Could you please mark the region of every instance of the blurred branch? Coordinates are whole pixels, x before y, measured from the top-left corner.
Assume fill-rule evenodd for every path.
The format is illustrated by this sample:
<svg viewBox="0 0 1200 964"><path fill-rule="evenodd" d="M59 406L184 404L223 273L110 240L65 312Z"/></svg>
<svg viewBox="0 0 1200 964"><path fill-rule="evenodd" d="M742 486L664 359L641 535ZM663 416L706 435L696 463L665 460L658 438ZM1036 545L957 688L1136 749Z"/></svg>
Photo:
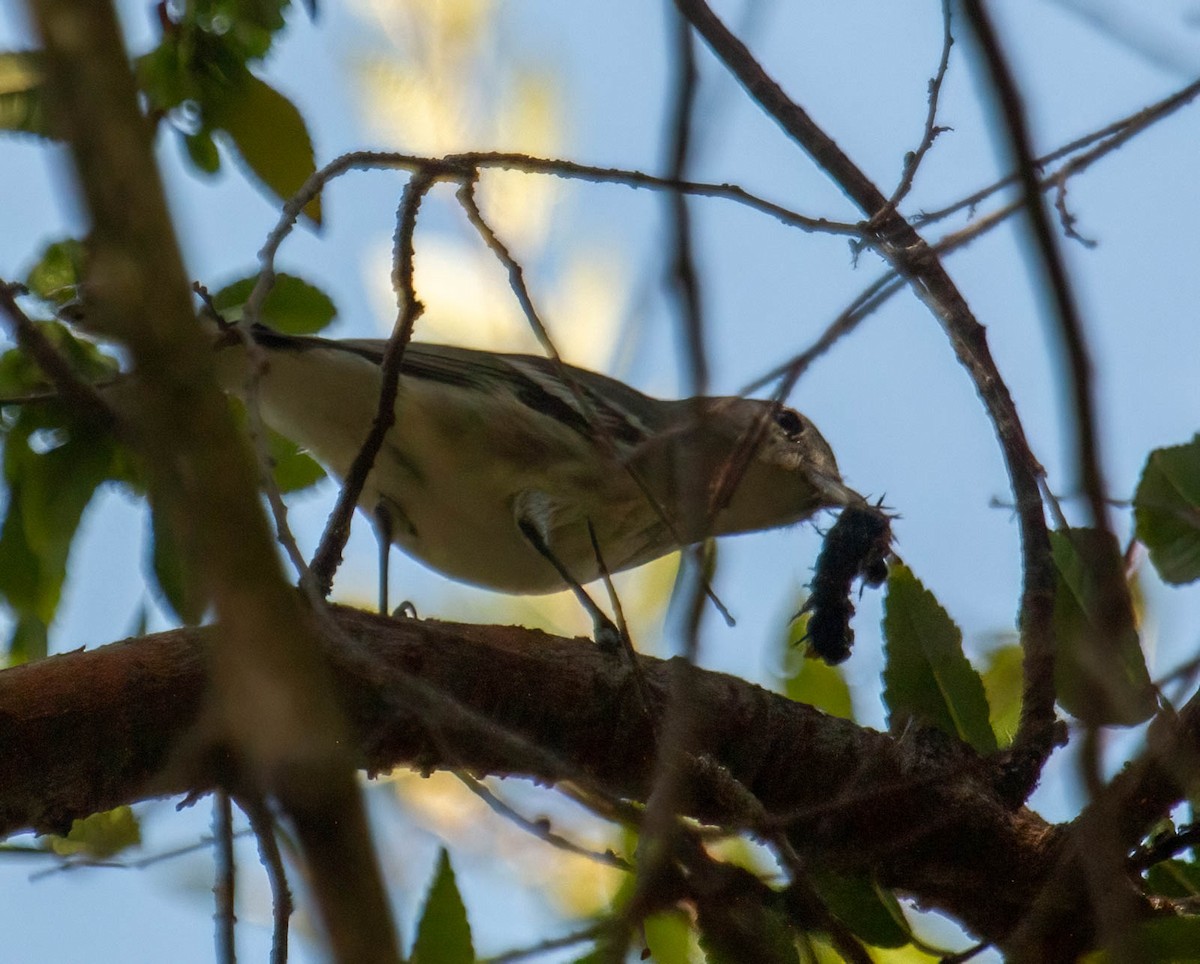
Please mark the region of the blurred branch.
<svg viewBox="0 0 1200 964"><path fill-rule="evenodd" d="M1024 808L1011 810L995 797L987 764L938 733L910 731L899 741L778 696L736 678L689 667L690 698L695 704L692 757L682 762L678 812L708 823L770 836L732 787L745 786L802 859L848 873L867 872L964 922L972 931L1001 945L1032 906L1062 853L1063 833ZM623 661L613 661L586 641L561 639L514 627L489 627L388 619L334 607L337 629L326 643L338 692L351 715L356 753L369 773L407 764L499 775L529 775L543 782L574 780L617 799L645 800L652 789L657 745ZM202 768L174 763L199 723L210 686L203 655L214 631L183 629L69 654L0 672L0 718L6 721L0 753L0 831L60 829L74 817L146 797L209 790L219 775L219 759ZM1095 924L1080 886L1055 900L1055 922L1072 921L1045 937L1080 950L1090 945ZM651 713L659 719L666 712L672 664L641 656Z"/></svg>
<svg viewBox="0 0 1200 964"><path fill-rule="evenodd" d="M1013 400L987 347L986 334L943 266L909 223L888 203L888 199L798 104L791 100L738 39L722 23L703 0L675 0L677 5L749 94L840 187L868 218L868 241L909 284L942 325L958 357L972 379L992 421L1007 464L1021 530L1024 583L1020 611L1025 680L1021 721L1014 743L997 775L1006 797L1015 803L1024 799L1033 788L1055 743L1054 637L1052 624L1055 575L1038 484L1041 468L1031 452Z"/></svg>
<svg viewBox="0 0 1200 964"><path fill-rule="evenodd" d="M994 26L983 3L964 2L962 7L986 66L989 87L1001 118L1022 191L1022 199L1046 287L1054 307L1054 318L1068 367L1075 433L1076 460L1093 527L1112 538L1101 463L1091 363L1082 320L1054 230L1042 199L1024 104ZM1128 849L1121 846L1117 823L1119 816L1111 797L1105 794L1101 774L1101 737L1095 725L1088 725L1079 759L1083 784L1088 790L1091 803L1075 824L1071 851L1084 871L1104 948L1116 960L1131 960L1138 956L1135 924L1140 896L1133 887L1124 883L1124 860ZM1101 633L1121 624L1115 612L1128 602L1128 588L1122 570L1112 569L1107 584L1097 588L1096 595L1102 608L1097 617Z"/></svg>
<svg viewBox="0 0 1200 964"><path fill-rule="evenodd" d="M1106 533L1110 532L1100 459L1090 361L1081 319L1056 236L1042 201L1031 138L1028 130L1023 102L994 28L983 4L967 2L962 5L985 61L992 89L1003 121L1035 244L1053 303L1059 333L1070 370L1070 381L1076 431L1077 458L1083 488L1089 503L1092 525Z"/></svg>
<svg viewBox="0 0 1200 964"><path fill-rule="evenodd" d="M670 277L677 299L687 360L687 395L707 395L709 373L705 350L705 326L694 250L687 194L679 189L666 194L671 218L673 251L670 256ZM672 59L676 72L670 121L667 126L670 132L669 159L666 180L681 184L686 182L690 161L698 81L692 28L685 18L675 13L669 15L673 21Z"/></svg>
<svg viewBox="0 0 1200 964"><path fill-rule="evenodd" d="M285 582L257 496L253 469L241 445L226 402L215 386L209 341L195 320L189 288L152 151L150 124L139 110L137 90L112 3L89 0L29 0L28 6L45 48L50 107L70 147L83 207L90 217L91 259L87 281L95 307L94 327L127 348L138 376L136 399L123 412L147 473L151 500L182 548L190 592L202 610L210 604L220 629L205 636L213 684L208 728L190 748L189 761L202 768L214 757L223 761L221 783L240 783L277 797L302 842L318 906L335 958L345 962L398 961L389 907L375 861L353 769L344 747L345 723L335 703L311 621Z"/></svg>

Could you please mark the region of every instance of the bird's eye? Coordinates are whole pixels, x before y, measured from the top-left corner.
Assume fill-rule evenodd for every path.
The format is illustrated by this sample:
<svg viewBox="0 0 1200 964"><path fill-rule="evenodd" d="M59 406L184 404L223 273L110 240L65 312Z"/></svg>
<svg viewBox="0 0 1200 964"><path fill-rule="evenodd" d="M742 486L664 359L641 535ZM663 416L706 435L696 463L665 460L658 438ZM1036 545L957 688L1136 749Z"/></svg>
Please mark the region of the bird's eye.
<svg viewBox="0 0 1200 964"><path fill-rule="evenodd" d="M791 409L783 408L778 411L774 417L775 422L789 438L794 439L800 436L803 432L805 427L801 416Z"/></svg>

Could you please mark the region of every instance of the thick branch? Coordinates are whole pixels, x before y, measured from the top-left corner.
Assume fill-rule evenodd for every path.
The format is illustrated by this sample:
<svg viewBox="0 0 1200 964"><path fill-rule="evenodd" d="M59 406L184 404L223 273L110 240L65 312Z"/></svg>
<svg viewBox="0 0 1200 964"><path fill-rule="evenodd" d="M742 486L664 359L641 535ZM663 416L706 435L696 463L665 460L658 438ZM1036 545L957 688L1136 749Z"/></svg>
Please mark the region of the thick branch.
<svg viewBox="0 0 1200 964"><path fill-rule="evenodd" d="M839 720L726 675L691 669L696 751L679 800L682 811L712 823L767 834L783 830L800 856L845 871L866 872L956 916L978 935L1001 942L1031 905L1060 852L1061 833L1027 810L1009 811L991 792L982 762L937 734L908 734L903 741ZM555 638L531 630L396 620L336 609L338 640L327 639L337 687L355 731L361 766L373 772L403 765L572 781L599 794L645 800L652 784L656 744L624 662L610 659L586 641ZM53 658L0 673L0 831L62 829L75 817L137 799L211 789L221 762L187 752L204 726L208 686L202 649L211 630L177 630ZM1076 950L1088 945L1093 930L1081 894L1060 894L1054 916L1063 922L1053 936ZM661 715L669 689L671 664L643 656L651 714ZM747 812L745 789L762 804Z"/></svg>
<svg viewBox="0 0 1200 964"><path fill-rule="evenodd" d="M352 767L342 748L343 721L339 717L308 615L284 581L258 499L254 476L225 401L216 388L210 346L194 317L189 287L152 151L151 128L138 106L138 93L112 3L93 0L27 0L45 49L50 105L71 151L78 189L90 223L91 257L87 281L97 329L127 348L137 382L136 396L120 413L145 468L152 507L180 548L189 606L197 616L212 605L223 631L208 638L211 668L219 697L209 735L233 749L229 779L279 799L301 844L335 959L357 963L399 961L391 918Z"/></svg>

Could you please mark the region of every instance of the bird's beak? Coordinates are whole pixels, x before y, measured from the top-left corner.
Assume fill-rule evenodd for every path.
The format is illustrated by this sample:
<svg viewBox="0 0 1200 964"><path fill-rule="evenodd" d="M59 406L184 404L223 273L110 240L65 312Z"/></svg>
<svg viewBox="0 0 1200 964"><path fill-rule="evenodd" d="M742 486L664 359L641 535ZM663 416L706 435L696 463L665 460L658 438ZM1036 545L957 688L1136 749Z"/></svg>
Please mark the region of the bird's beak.
<svg viewBox="0 0 1200 964"><path fill-rule="evenodd" d="M840 478L814 471L812 480L821 496L824 503L831 507L863 504L867 501L863 496L842 482Z"/></svg>

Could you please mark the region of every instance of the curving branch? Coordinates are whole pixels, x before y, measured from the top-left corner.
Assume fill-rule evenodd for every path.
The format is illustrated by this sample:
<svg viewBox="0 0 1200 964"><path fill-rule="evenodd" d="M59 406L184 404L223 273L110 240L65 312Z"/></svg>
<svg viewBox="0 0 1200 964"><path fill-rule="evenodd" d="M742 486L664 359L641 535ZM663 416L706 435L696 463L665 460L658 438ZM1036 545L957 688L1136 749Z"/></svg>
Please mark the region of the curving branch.
<svg viewBox="0 0 1200 964"><path fill-rule="evenodd" d="M1037 783L1041 769L1056 744L1054 670L1055 641L1052 624L1055 575L1038 483L1042 471L1029 446L1014 403L987 346L986 334L943 266L909 222L888 203L888 199L820 126L771 78L742 42L726 27L703 0L676 0L676 5L703 36L715 54L763 109L842 189L870 221L863 226L868 242L909 284L942 325L961 364L966 368L992 420L1007 466L1021 532L1024 581L1019 621L1024 655L1024 689L1021 720L1016 738L997 777L1003 792L1014 804L1025 799Z"/></svg>

